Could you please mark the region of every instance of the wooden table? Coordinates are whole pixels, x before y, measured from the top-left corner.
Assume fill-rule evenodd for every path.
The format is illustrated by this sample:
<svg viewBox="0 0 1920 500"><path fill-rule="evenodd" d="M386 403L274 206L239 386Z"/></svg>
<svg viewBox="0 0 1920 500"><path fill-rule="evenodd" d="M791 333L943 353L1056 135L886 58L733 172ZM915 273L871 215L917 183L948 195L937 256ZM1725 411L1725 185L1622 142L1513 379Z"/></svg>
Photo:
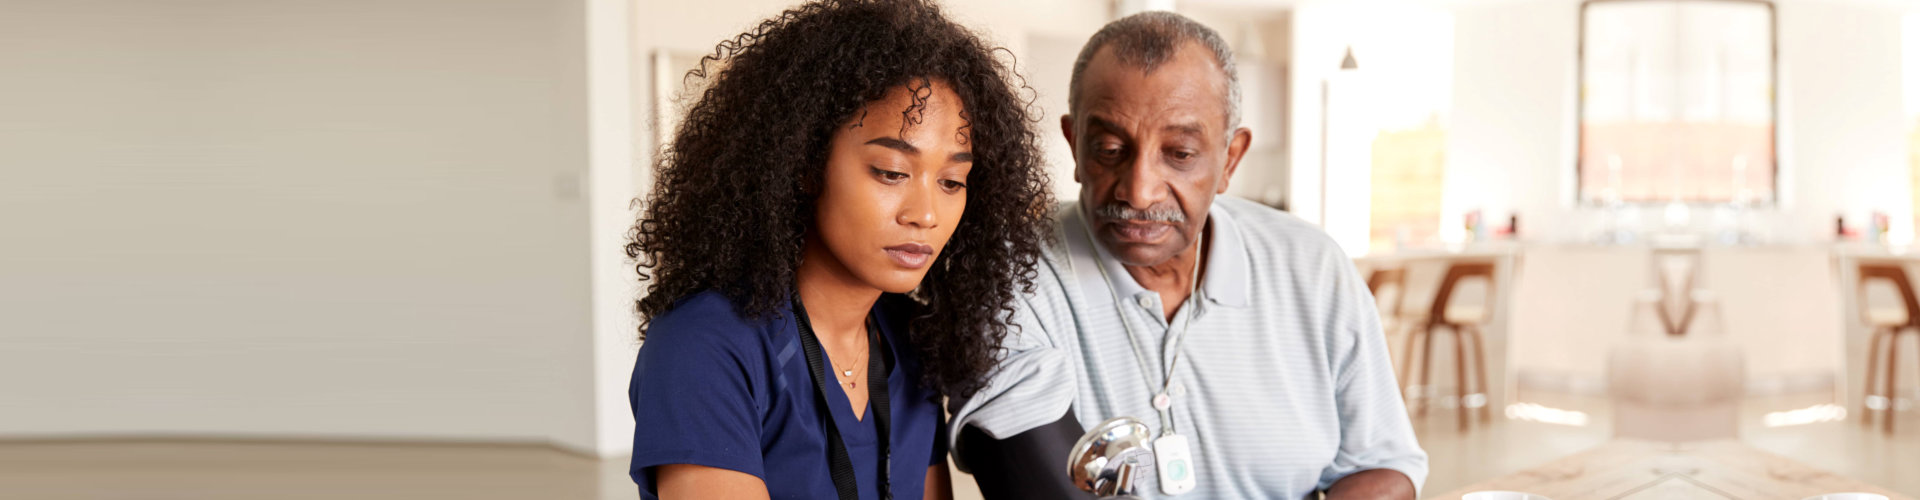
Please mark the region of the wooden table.
<svg viewBox="0 0 1920 500"><path fill-rule="evenodd" d="M1797 500L1826 493L1863 492L1885 495L1894 500L1913 499L1859 481L1808 466L1733 440L1686 443L1670 443L1618 439L1589 450L1527 470L1427 498L1455 500L1469 492L1491 490L1521 491L1541 495L1557 500L1602 499L1770 499Z"/></svg>

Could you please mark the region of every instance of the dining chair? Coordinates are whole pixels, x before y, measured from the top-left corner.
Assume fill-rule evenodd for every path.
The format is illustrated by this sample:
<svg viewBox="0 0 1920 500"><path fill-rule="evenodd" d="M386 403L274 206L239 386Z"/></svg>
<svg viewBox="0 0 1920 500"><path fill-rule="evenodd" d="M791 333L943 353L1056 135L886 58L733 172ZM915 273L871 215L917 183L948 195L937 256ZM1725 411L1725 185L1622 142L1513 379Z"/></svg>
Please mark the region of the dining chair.
<svg viewBox="0 0 1920 500"><path fill-rule="evenodd" d="M1664 323L1669 294L1658 290L1646 290L1634 300L1628 333L1609 349L1607 368L1607 391L1612 407L1613 437L1676 442L1739 438L1740 403L1745 393L1745 356L1741 345L1728 337L1723 329L1717 296L1701 289L1689 293L1688 308L1697 312L1685 331L1675 333Z"/></svg>
<svg viewBox="0 0 1920 500"><path fill-rule="evenodd" d="M1920 335L1920 302L1903 266L1896 262L1863 262L1858 267L1857 296L1863 322L1872 330L1868 342L1867 366L1863 386L1864 392L1860 414L1862 423L1870 426L1872 420L1871 401L1878 396L1885 402L1885 412L1881 418L1884 432L1892 432L1898 394L1898 353L1899 339L1904 335ZM1866 292L1868 284L1874 281L1885 281L1892 284L1901 299L1900 307L1878 308L1870 306ZM1886 358L1884 366L1879 363L1883 352Z"/></svg>

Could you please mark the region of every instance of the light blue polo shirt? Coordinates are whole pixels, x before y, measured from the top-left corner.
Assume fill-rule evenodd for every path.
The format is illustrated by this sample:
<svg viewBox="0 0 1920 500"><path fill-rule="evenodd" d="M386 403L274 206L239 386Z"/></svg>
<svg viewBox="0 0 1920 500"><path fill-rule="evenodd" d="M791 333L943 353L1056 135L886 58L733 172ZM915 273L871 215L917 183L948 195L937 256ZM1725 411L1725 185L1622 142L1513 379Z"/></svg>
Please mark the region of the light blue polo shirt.
<svg viewBox="0 0 1920 500"><path fill-rule="evenodd" d="M1000 439L1058 420L1071 406L1084 429L1115 416L1134 416L1158 432L1162 422L1150 401L1174 346L1165 341L1192 316L1191 328L1177 346L1182 352L1171 393L1174 429L1192 442L1198 488L1180 498L1297 499L1362 469L1391 469L1403 473L1419 487L1427 476L1427 457L1416 441L1400 396L1372 297L1351 261L1323 231L1290 215L1247 200L1222 196L1211 206L1207 269L1197 290L1197 307L1182 307L1170 322L1164 319L1159 295L1140 286L1104 248L1090 241L1080 207L1070 202L1059 210L1057 239L1040 266L1034 293L1017 305L1014 321L1021 329L1009 335L1000 365L985 388L966 401L953 401L950 440L967 424ZM1153 375L1142 373L1122 318L1141 336ZM1116 304L1097 266L1106 266L1120 301ZM1158 489L1149 485L1141 493L1157 498Z"/></svg>

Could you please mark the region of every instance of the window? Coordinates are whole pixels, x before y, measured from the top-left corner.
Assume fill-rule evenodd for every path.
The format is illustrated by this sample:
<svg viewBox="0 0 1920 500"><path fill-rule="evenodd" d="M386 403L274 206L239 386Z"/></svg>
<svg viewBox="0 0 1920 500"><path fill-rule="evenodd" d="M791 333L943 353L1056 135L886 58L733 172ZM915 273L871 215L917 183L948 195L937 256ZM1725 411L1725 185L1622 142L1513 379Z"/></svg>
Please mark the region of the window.
<svg viewBox="0 0 1920 500"><path fill-rule="evenodd" d="M1391 252L1411 247L1425 247L1440 243L1446 158L1447 122L1453 100L1454 28L1452 15L1440 10L1407 9L1392 16L1369 16L1366 23L1376 31L1356 41L1354 51L1360 71L1366 73L1370 92L1362 96L1370 149L1368 247L1371 252Z"/></svg>
<svg viewBox="0 0 1920 500"><path fill-rule="evenodd" d="M1912 211L1916 222L1920 222L1920 13L1906 15L1903 20L1902 32L1903 44L1902 55L1903 59L1904 109L1906 122L1909 126L1908 138L1909 154L1909 180L1914 190ZM1920 224L1916 225L1916 233L1920 233Z"/></svg>
<svg viewBox="0 0 1920 500"><path fill-rule="evenodd" d="M1577 163L1580 201L1599 204L1670 202L1750 204L1774 202L1776 188L1775 75L1774 11L1771 4L1760 0L1589 0L1582 5L1580 52L1579 144Z"/></svg>
<svg viewBox="0 0 1920 500"><path fill-rule="evenodd" d="M1442 116L1436 110L1421 121L1380 130L1372 143L1372 175L1370 248L1374 252L1393 252L1405 247L1430 245L1439 241L1444 176L1446 157L1446 131Z"/></svg>

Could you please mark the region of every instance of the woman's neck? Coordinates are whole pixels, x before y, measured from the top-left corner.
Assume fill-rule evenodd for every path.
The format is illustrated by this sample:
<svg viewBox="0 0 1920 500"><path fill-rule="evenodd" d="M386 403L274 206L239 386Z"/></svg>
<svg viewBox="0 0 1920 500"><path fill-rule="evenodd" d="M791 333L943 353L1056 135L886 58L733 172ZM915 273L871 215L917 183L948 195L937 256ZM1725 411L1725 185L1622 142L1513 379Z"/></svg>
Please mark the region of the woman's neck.
<svg viewBox="0 0 1920 500"><path fill-rule="evenodd" d="M815 238L809 238L801 263L796 271L796 285L810 323L823 344L852 343L865 334L867 316L883 291L859 280Z"/></svg>

